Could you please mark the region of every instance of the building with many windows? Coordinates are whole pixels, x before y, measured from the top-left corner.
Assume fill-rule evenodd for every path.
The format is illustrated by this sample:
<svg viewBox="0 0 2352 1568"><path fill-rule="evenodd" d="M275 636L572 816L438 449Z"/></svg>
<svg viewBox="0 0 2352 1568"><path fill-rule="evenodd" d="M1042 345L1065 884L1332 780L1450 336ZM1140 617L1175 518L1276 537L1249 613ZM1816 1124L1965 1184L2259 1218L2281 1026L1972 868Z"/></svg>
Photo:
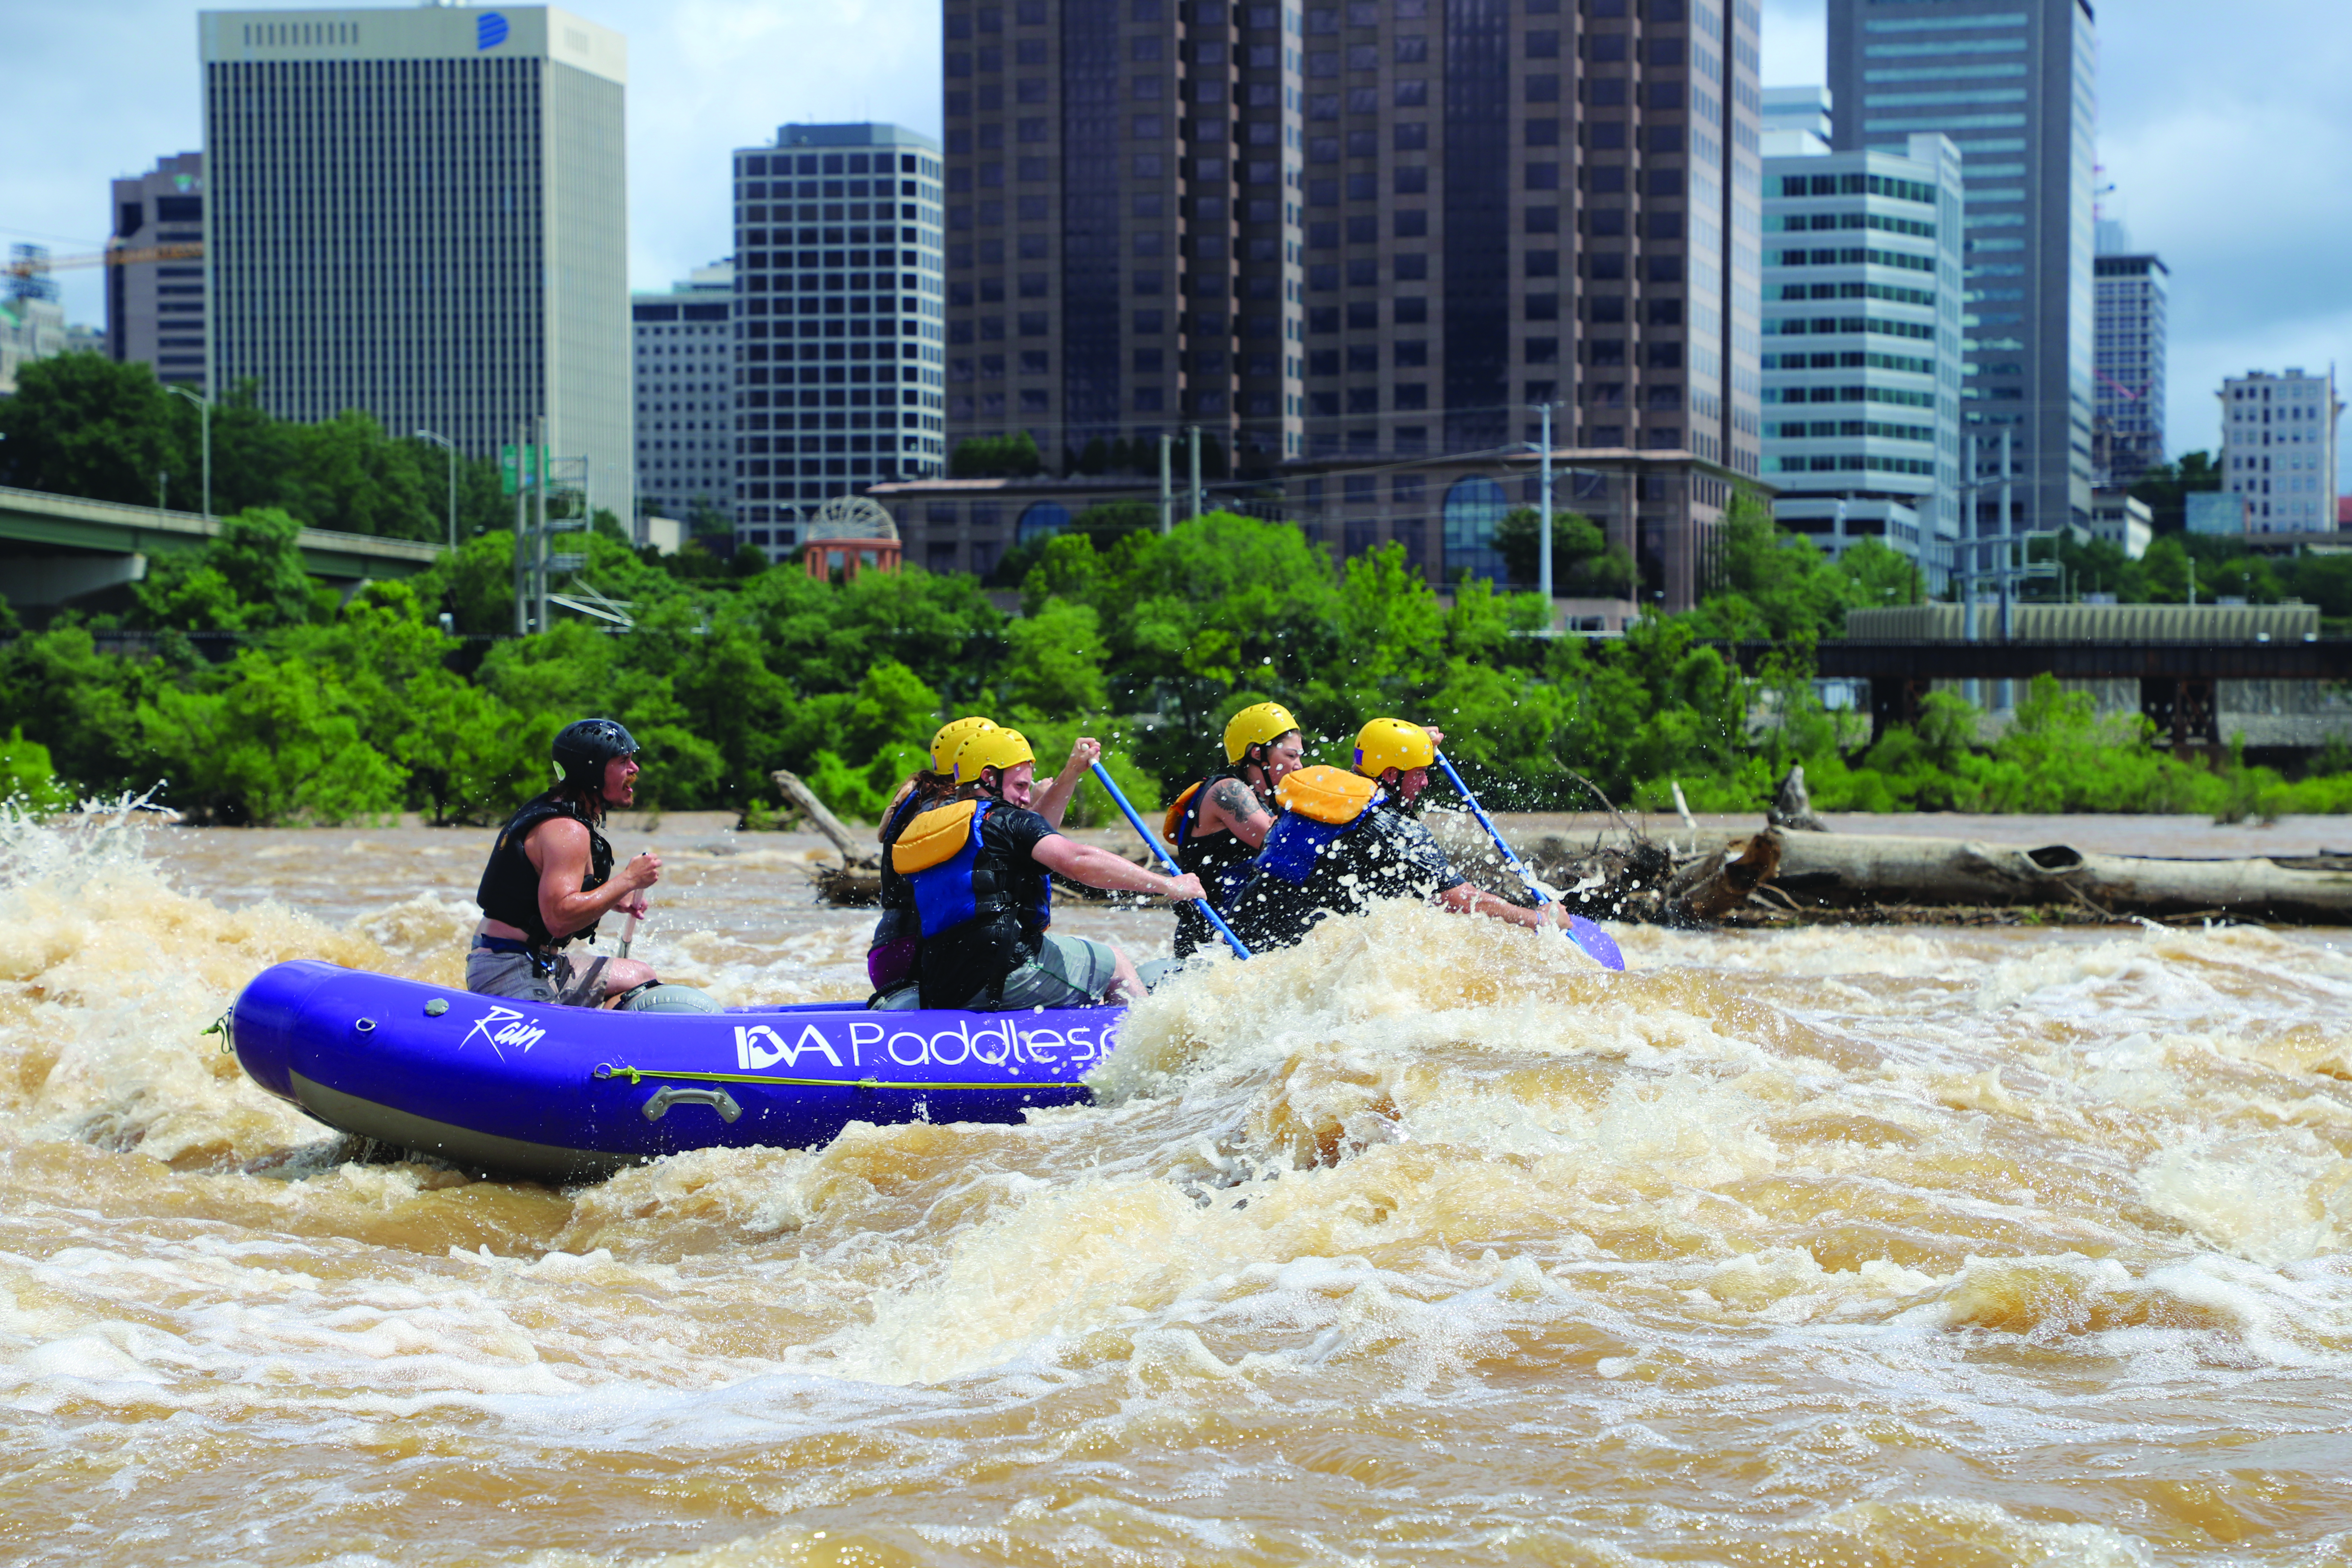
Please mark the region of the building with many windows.
<svg viewBox="0 0 2352 1568"><path fill-rule="evenodd" d="M488 457L541 417L556 459L584 459L590 503L628 518L634 494L625 142L625 46L622 36L554 7L511 5L494 10L441 6L204 12L198 18L205 89L210 385L217 396L250 381L263 407L283 418L320 422L356 408L398 435L429 429L471 457Z"/></svg>
<svg viewBox="0 0 2352 1568"><path fill-rule="evenodd" d="M1998 464L2002 432L2011 433L2016 533L2089 527L2094 452L2094 209L2097 58L2090 0L1829 0L1830 85L1838 107L1833 144L1842 152L1880 146L1922 132L1948 134L1962 155L1966 191L1963 436L1976 436L1987 488L1979 499L1979 529L1962 546L1981 571L2020 552L2015 542L1999 542Z"/></svg>
<svg viewBox="0 0 2352 1568"><path fill-rule="evenodd" d="M207 340L204 250L204 171L202 153L184 153L163 158L148 174L111 181L112 247L142 258L107 268L107 350L112 360L151 364L161 381L202 389L205 382Z"/></svg>
<svg viewBox="0 0 2352 1568"><path fill-rule="evenodd" d="M1959 500L1964 197L1961 157L1948 138L1925 132L1907 138L1907 151L1876 150L1766 158L1764 164L1763 471L1779 490L1775 517L1834 555L1863 538L1876 539L1921 563L1928 585L1941 589L1963 521Z"/></svg>
<svg viewBox="0 0 2352 1568"><path fill-rule="evenodd" d="M632 295L637 500L642 515L662 515L704 528L730 518L733 494L734 270L730 262L698 268L667 292Z"/></svg>
<svg viewBox="0 0 2352 1568"><path fill-rule="evenodd" d="M2101 223L2099 254L2095 258L2095 293L2096 455L2103 483L2127 486L2165 458L2168 269L2155 254L2135 254L2120 225Z"/></svg>
<svg viewBox="0 0 2352 1568"><path fill-rule="evenodd" d="M2225 380L2221 394L2223 443L2223 483L2229 492L2244 499L2250 543L2267 534L2333 533L2336 528L2338 427L2345 405L2337 400L2334 371L2314 374L2292 367L2280 376L2259 371Z"/></svg>
<svg viewBox="0 0 2352 1568"><path fill-rule="evenodd" d="M1493 525L1523 498L1497 467L1538 432L1535 405L1552 405L1563 463L1579 452L1639 455L1638 464L1591 468L1606 492L1583 503L1613 520L1656 595L1679 606L1696 592L1704 532L1758 461L1759 14L1753 0L1359 0L1299 6L1206 0L946 0L950 443L1030 434L1054 473L1154 474L1160 437L1202 430L1211 476L1348 552L1394 542L1432 578L1499 574ZM1402 464L1413 483L1349 483L1345 473ZM1004 547L963 519L970 545Z"/></svg>
<svg viewBox="0 0 2352 1568"><path fill-rule="evenodd" d="M737 282L734 515L738 539L779 552L799 544L801 519L823 501L886 481L938 476L945 468L941 163L937 142L892 123L785 124L772 147L740 149L733 154Z"/></svg>

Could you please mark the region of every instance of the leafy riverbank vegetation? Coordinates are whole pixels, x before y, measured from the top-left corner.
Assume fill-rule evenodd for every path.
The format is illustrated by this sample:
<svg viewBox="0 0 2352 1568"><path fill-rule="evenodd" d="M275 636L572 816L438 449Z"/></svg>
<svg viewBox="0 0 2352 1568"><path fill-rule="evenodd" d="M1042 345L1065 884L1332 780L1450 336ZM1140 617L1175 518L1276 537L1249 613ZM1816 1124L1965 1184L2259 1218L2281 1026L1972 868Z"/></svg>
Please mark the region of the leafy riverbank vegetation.
<svg viewBox="0 0 2352 1568"><path fill-rule="evenodd" d="M2215 765L2154 749L2137 716L2099 719L2084 697L2038 684L1997 740L1980 742L1980 714L1948 694L1932 697L1919 723L1871 741L1857 715L1823 710L1808 678L1804 650L1857 605L1890 602L1911 580L1894 552L1865 546L1834 564L1744 506L1727 526L1716 592L1687 616L1643 618L1622 641L1539 637L1540 603L1472 581L1441 600L1392 548L1338 565L1291 527L1216 513L1173 531L1064 534L1037 551L1016 617L1001 613L971 578L907 570L830 584L792 568L686 567L590 533L587 575L635 616L625 635L570 619L538 636L509 638L512 535L488 531L420 577L370 584L344 602L302 574L292 515L269 509L237 515L205 550L160 559L124 615L86 619L69 614L0 649L0 784L43 800L164 784L162 801L200 821L344 823L412 810L441 822L495 822L546 778L549 739L564 721L593 711L622 718L647 746L641 797L656 809L728 808L768 819L774 767L800 771L837 812L871 819L942 717L984 711L1024 730L1051 765L1082 731L1103 737L1120 782L1145 803L1200 774L1225 714L1243 702L1274 697L1301 714L1318 759L1339 762L1364 719L1392 712L1442 724L1450 752L1508 808L1667 807L1676 782L1697 810L1758 809L1790 763L1805 763L1816 805L1828 810L2194 811L2227 816L2352 809L2347 755L2300 782L2230 759ZM1786 661L1748 679L1707 642L1752 636L1787 640ZM1087 791L1078 821L1108 815L1099 793Z"/></svg>
<svg viewBox="0 0 2352 1568"><path fill-rule="evenodd" d="M306 576L293 542L301 526L431 540L447 530L445 455L355 413L313 426L274 419L246 389L212 411L212 503L225 528L203 551L161 555L119 614L60 616L0 648L0 789L49 808L67 796L147 789L199 821L336 823L415 810L440 822L495 822L548 777L547 743L560 724L591 711L621 717L648 746L641 795L656 808L735 808L755 823L772 816L772 769L794 768L841 814L871 818L941 718L982 711L1026 730L1050 766L1081 731L1105 739L1115 773L1143 802L1200 775L1224 715L1245 701L1275 697L1301 714L1318 759L1345 763L1349 738L1367 717L1400 713L1443 724L1449 752L1507 807L1666 806L1677 781L1698 809L1754 809L1792 762L1805 763L1816 805L1826 810L2207 811L2228 816L2352 809L2352 754L2326 753L2310 777L2163 752L2137 717L2098 718L2084 697L2037 685L1997 739L1957 696L1935 695L1919 721L1873 741L1855 715L1824 710L1808 678L1809 649L1856 607L1912 602L1922 586L1902 557L1868 542L1833 563L1743 500L1723 529L1711 593L1687 615L1643 618L1622 641L1539 637L1540 603L1472 581L1442 600L1392 548L1337 565L1293 528L1217 513L1159 535L1150 505L1097 507L1062 535L1010 552L999 581L1021 590L1021 615L1002 614L972 579L906 570L827 584L712 537L667 557L631 550L608 514L583 536L589 579L635 617L624 636L571 619L528 638L503 637L512 623L512 511L488 461L458 464L458 550L424 575L342 596ZM139 367L81 353L26 365L18 395L0 402L0 482L95 499L201 506L198 410ZM2065 585L2137 602L2235 594L2257 603L2299 595L2334 621L2352 616L2352 556L2257 559L2179 531L2185 492L2217 481L2195 454L2139 486L2164 531L2139 563L2104 543L2062 546ZM1584 517L1552 520L1556 578L1568 593L1629 592L1634 565ZM958 452L962 472L1033 472L1044 459L1024 437ZM1533 575L1541 521L1527 510L1508 518L1495 542L1514 577ZM1787 647L1783 662L1749 679L1707 644L1769 637ZM1092 449L1066 459L1087 472L1156 468L1157 451ZM1108 811L1092 791L1080 794L1079 820ZM0 637L19 629L0 604Z"/></svg>

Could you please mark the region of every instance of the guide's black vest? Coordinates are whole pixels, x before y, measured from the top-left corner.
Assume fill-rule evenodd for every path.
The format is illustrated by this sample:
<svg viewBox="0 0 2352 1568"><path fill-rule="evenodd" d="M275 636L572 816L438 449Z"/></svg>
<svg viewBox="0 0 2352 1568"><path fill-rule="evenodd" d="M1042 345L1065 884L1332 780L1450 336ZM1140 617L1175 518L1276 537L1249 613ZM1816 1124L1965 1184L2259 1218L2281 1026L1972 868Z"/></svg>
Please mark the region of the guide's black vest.
<svg viewBox="0 0 2352 1568"><path fill-rule="evenodd" d="M1211 905L1222 912L1248 879L1257 851L1227 829L1202 836L1199 829L1199 812L1210 791L1226 778L1248 782L1238 765L1216 771L1183 793L1169 815L1167 836L1174 845L1172 858L1181 871L1199 876ZM1180 959L1199 948L1217 946L1223 942L1194 903L1186 901L1175 905L1176 930L1171 949Z"/></svg>
<svg viewBox="0 0 2352 1568"><path fill-rule="evenodd" d="M561 939L554 938L543 923L538 898L540 877L525 852L525 841L534 827L557 816L568 816L588 827L591 838L590 866L580 888L584 892L601 887L610 879L614 859L612 847L597 827L570 801L558 799L551 790L530 801L511 817L499 833L478 889L477 901L487 916L525 931L534 950L551 951L576 940L593 940L596 925Z"/></svg>

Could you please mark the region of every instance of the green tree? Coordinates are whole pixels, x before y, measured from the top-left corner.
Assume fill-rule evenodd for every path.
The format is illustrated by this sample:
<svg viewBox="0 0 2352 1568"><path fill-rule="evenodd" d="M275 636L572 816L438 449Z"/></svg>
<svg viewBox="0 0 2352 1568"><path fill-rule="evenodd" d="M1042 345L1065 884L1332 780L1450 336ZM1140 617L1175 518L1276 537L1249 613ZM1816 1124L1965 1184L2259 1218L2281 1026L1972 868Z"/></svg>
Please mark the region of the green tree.
<svg viewBox="0 0 2352 1568"><path fill-rule="evenodd" d="M1100 713L1108 702L1103 668L1107 649L1101 637L1099 615L1090 606L1054 598L1032 616L1012 624L1006 635L1010 647L1004 694L1011 702L1059 719Z"/></svg>
<svg viewBox="0 0 2352 1568"><path fill-rule="evenodd" d="M1507 512L1496 527L1493 546L1504 561L1511 583L1524 586L1538 583L1541 539L1537 509L1522 507ZM1572 511L1555 512L1552 521L1552 549L1555 588L1577 581L1580 566L1608 551L1604 531L1589 518Z"/></svg>
<svg viewBox="0 0 2352 1568"><path fill-rule="evenodd" d="M423 540L446 538L443 506L428 500L415 443L391 440L372 416L352 409L319 425L294 427L290 447L290 467L282 479L282 506L312 527L345 532ZM446 485L433 485L430 495L444 496Z"/></svg>
<svg viewBox="0 0 2352 1568"><path fill-rule="evenodd" d="M190 631L244 631L296 624L310 619L318 588L306 571L296 541L301 526L283 511L258 509L222 519L219 533L198 548L159 555L135 590L139 621L146 626Z"/></svg>
<svg viewBox="0 0 2352 1568"><path fill-rule="evenodd" d="M1025 430L1002 437L968 438L959 443L950 458L950 475L956 478L1028 477L1041 472L1045 464L1033 436Z"/></svg>
<svg viewBox="0 0 2352 1568"><path fill-rule="evenodd" d="M144 363L117 363L98 353L77 352L22 364L16 395L0 401L0 461L9 484L21 488L137 505L155 505L159 472L172 475L167 499L193 511L201 506L198 464L178 437L170 397Z"/></svg>
<svg viewBox="0 0 2352 1568"><path fill-rule="evenodd" d="M1716 560L1706 595L1694 617L1703 636L1726 638L1806 639L1842 630L1844 610L1855 600L1855 580L1829 562L1807 538L1779 529L1765 503L1748 491L1737 493L1717 531Z"/></svg>

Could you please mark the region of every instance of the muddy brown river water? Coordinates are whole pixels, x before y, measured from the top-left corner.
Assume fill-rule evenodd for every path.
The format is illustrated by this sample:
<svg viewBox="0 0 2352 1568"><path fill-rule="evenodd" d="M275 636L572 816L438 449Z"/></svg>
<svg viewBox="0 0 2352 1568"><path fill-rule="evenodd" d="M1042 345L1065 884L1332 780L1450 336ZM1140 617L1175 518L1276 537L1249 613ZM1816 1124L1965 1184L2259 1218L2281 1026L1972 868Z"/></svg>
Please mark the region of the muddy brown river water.
<svg viewBox="0 0 2352 1568"><path fill-rule="evenodd" d="M66 1564L1628 1564L2328 1563L2352 1562L2352 932L2255 931L1618 932L1633 967L1617 977L1515 929L1399 906L1270 957L1181 979L1136 1012L1089 1107L1036 1114L1029 1125L856 1128L828 1148L694 1153L572 1191L481 1181L420 1164L349 1164L341 1141L249 1085L205 1029L259 967L302 955L454 982L486 834L0 827L0 1561ZM861 994L865 916L814 907L796 867L809 843L682 819L652 833L672 868L637 952L732 1003ZM1069 927L1164 952L1165 914L1076 910Z"/></svg>

